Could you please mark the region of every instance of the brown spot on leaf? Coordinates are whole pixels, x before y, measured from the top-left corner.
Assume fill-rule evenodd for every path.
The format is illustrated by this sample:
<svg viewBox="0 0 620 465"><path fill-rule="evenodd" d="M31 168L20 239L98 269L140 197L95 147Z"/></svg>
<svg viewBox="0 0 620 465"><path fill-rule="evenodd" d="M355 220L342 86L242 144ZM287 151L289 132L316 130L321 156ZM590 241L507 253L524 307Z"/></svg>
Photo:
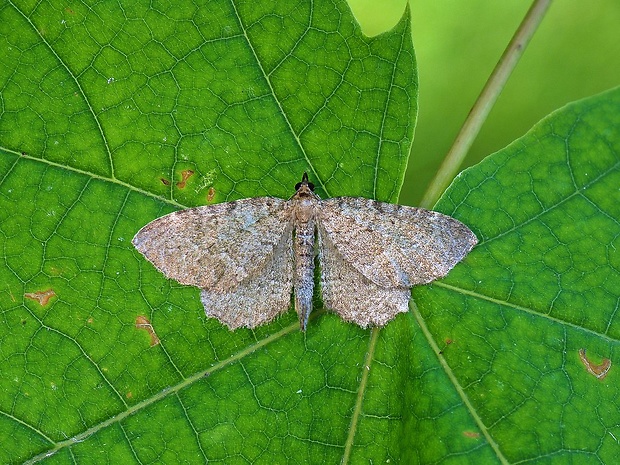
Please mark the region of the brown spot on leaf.
<svg viewBox="0 0 620 465"><path fill-rule="evenodd" d="M167 179L165 178L160 178L160 182L161 181L163 185L168 186L172 183Z"/></svg>
<svg viewBox="0 0 620 465"><path fill-rule="evenodd" d="M183 170L181 174L182 176L182 180L176 184L179 189L181 189L185 188L187 180L195 173L193 172L195 171L187 169L189 170Z"/></svg>
<svg viewBox="0 0 620 465"><path fill-rule="evenodd" d="M73 11L71 8L67 7L66 6L65 11L68 13L72 15L75 15L74 9Z"/></svg>
<svg viewBox="0 0 620 465"><path fill-rule="evenodd" d="M453 339L449 338L446 338L444 342L445 342L445 345L443 349L441 350L440 350L439 354L443 354L444 350L450 345L454 342Z"/></svg>
<svg viewBox="0 0 620 465"><path fill-rule="evenodd" d="M214 198L216 193L215 189L212 187L210 187L207 193L207 195L206 200L209 202L213 201Z"/></svg>
<svg viewBox="0 0 620 465"><path fill-rule="evenodd" d="M24 297L38 302L41 306L45 306L53 296L57 296L56 295L53 289L49 289L44 291L38 291L31 293L24 293Z"/></svg>
<svg viewBox="0 0 620 465"><path fill-rule="evenodd" d="M480 433L472 431L464 431L463 434L464 437L475 439L480 437Z"/></svg>
<svg viewBox="0 0 620 465"><path fill-rule="evenodd" d="M126 398L129 399L133 398L133 393L130 391L129 390L126 394Z"/></svg>
<svg viewBox="0 0 620 465"><path fill-rule="evenodd" d="M591 362L586 356L586 349L579 349L579 355L581 360L584 365L589 373L593 375L599 379L604 379L607 375L611 367L611 359L605 359L598 365Z"/></svg>
<svg viewBox="0 0 620 465"><path fill-rule="evenodd" d="M149 333L151 340L150 346L152 347L159 344L160 341L153 328L150 322L146 317L139 315L136 319L135 324L136 328L145 330Z"/></svg>

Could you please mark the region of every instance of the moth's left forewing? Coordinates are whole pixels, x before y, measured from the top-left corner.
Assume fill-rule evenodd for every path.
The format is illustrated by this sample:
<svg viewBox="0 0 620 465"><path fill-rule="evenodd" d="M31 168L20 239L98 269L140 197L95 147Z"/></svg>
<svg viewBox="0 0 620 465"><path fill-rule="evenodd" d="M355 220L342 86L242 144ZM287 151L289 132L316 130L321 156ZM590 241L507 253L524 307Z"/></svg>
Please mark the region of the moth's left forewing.
<svg viewBox="0 0 620 465"><path fill-rule="evenodd" d="M271 258L277 246L292 223L292 213L290 202L278 198L260 197L213 205L192 208L171 213L155 220L143 227L132 240L134 246L167 277L184 284L205 288L231 289L249 277L259 272Z"/></svg>
<svg viewBox="0 0 620 465"><path fill-rule="evenodd" d="M261 268L233 287L224 289L202 289L201 298L207 316L217 318L220 322L225 324L232 330L242 327L252 328L269 322L288 310L291 302L291 294L293 286L292 223L286 229L274 251L264 262Z"/></svg>
<svg viewBox="0 0 620 465"><path fill-rule="evenodd" d="M434 211L385 203L363 198L342 197L322 201L319 216L321 226L345 261L374 283L386 287L409 287L419 284L427 283L444 276L470 251L477 242L477 238L467 226L455 219Z"/></svg>

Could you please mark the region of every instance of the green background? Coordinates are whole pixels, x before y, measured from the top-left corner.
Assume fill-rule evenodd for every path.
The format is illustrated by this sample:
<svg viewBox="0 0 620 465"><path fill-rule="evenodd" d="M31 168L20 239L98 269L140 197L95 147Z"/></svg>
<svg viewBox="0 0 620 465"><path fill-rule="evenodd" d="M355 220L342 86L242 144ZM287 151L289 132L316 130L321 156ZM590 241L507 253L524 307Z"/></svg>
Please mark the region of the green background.
<svg viewBox="0 0 620 465"><path fill-rule="evenodd" d="M321 196L356 195L396 201L402 183L418 105L423 114L422 83L419 98L409 18L404 17L390 33L372 39L361 36L344 2L229 3L223 0L206 4L112 4L6 3L0 9L0 89L0 430L2 463L457 463L612 463L619 454L618 374L620 278L620 91L616 89L558 109L504 149L460 174L434 208L466 222L481 242L444 280L414 289L411 310L380 330L362 330L317 307L306 333L301 333L293 311L264 328L232 332L204 315L198 290L168 281L133 249L130 238L148 221L179 208L261 195L290 196L301 172L307 169ZM596 378L593 365L612 363L606 377ZM51 288L55 294L43 305L32 297ZM146 318L159 338L157 345L142 325ZM187 170L194 171L185 186L177 184Z"/></svg>
<svg viewBox="0 0 620 465"><path fill-rule="evenodd" d="M504 0L500 2L485 0L457 1L411 1L413 36L420 73L420 108L413 149L400 199L404 205L417 205L484 84L531 4L530 0ZM550 112L572 101L592 95L618 85L620 78L620 42L616 28L620 21L620 2L613 0L597 0L590 2L571 0L554 0L541 24L490 114L465 161L464 167L473 165L489 154L499 150L524 133L535 123ZM356 16L368 34L376 34L394 26L406 5L404 0L350 0Z"/></svg>

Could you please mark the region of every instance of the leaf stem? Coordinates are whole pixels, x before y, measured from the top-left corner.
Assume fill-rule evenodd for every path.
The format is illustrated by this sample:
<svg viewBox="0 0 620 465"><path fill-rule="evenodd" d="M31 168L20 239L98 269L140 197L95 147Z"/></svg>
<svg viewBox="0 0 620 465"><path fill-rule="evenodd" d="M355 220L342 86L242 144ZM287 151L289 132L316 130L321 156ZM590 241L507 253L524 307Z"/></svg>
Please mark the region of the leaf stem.
<svg viewBox="0 0 620 465"><path fill-rule="evenodd" d="M530 40L540 24L552 0L534 0L526 15L500 59L471 110L453 144L428 188L420 204L421 207L428 208L433 206L455 176L462 162L478 134L483 124Z"/></svg>

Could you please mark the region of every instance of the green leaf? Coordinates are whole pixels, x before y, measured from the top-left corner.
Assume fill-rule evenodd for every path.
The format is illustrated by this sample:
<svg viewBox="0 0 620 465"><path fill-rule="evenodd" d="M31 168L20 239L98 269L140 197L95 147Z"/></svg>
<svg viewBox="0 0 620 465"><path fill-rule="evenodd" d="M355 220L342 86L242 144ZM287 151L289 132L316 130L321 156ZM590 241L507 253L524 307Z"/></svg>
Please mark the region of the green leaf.
<svg viewBox="0 0 620 465"><path fill-rule="evenodd" d="M557 111L517 142L460 175L436 207L457 217L474 229L482 243L444 281L415 289L413 310L380 330L365 331L318 310L304 335L293 312L256 331L240 330L232 333L204 315L197 290L168 281L130 247L132 235L150 220L176 208L261 195L289 196L305 169L324 196L349 194L395 200L399 191L414 123L417 81L407 14L392 32L373 39L363 38L343 2L269 6L211 1L204 7L181 3L124 9L108 2L71 6L7 4L0 8L2 105L0 109L0 242L0 426L1 463L171 463L205 461L228 463L401 463L614 462L620 435L617 378L619 275L619 135L620 91L616 90ZM612 361L607 375L599 379L594 375L605 358Z"/></svg>
<svg viewBox="0 0 620 465"><path fill-rule="evenodd" d="M570 105L549 116L518 141L461 174L437 205L438 209L464 219L481 240L479 246L444 281L414 290L413 295L429 338L444 349L441 356L457 391L500 459L512 463L531 461L547 463L614 463L618 458L620 430L618 363L620 359L620 188L620 88Z"/></svg>
<svg viewBox="0 0 620 465"><path fill-rule="evenodd" d="M45 462L175 463L181 461L278 462L281 457L295 457L302 462L337 462L351 443L351 424L371 334L318 311L309 334L300 333L293 312L265 328L232 332L205 316L196 290L168 281L134 250L129 240L147 222L176 208L261 195L291 196L302 173L307 170L321 195L355 194L395 201L402 181L415 121L417 83L408 12L391 32L375 38L364 38L344 1L289 4L209 2L200 7L192 3L124 8L116 4L9 3L0 7L2 105L0 116L0 279L0 436L7 439L0 450L0 463ZM383 444L377 444L374 454L385 455Z"/></svg>

